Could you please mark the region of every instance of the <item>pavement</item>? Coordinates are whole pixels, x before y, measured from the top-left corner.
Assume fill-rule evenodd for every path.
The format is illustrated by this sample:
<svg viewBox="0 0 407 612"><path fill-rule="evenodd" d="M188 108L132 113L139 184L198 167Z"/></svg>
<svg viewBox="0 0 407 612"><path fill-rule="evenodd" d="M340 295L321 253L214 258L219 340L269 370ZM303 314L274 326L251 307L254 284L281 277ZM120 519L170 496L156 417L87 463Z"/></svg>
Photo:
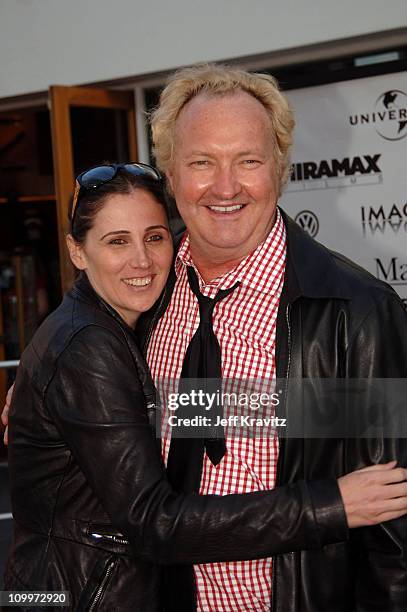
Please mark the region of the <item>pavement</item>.
<svg viewBox="0 0 407 612"><path fill-rule="evenodd" d="M5 562L11 544L12 532L11 507L9 493L9 485L7 464L4 460L0 464L0 591L3 586L3 578Z"/></svg>

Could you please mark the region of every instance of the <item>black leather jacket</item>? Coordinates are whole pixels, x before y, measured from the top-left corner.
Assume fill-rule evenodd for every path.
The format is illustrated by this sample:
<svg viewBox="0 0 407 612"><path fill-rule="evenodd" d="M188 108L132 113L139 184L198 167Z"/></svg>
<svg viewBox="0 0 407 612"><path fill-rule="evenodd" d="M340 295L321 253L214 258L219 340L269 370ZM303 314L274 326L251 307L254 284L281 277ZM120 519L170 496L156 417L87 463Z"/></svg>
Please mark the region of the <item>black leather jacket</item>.
<svg viewBox="0 0 407 612"><path fill-rule="evenodd" d="M275 490L244 495L217 496L181 495L174 492L167 481L153 427L154 421L155 390L146 364L138 349L133 332L107 304L100 299L83 276L66 296L61 306L47 318L22 356L10 411L9 465L15 534L5 576L5 588L11 590L68 590L71 596L70 610L124 610L145 612L168 609L167 602L162 600L162 568L166 565L257 558L303 549L319 549L324 545L347 540L348 530L338 487L334 479L312 482L296 482Z"/></svg>
<svg viewBox="0 0 407 612"><path fill-rule="evenodd" d="M287 265L277 321L276 358L277 378L286 380L332 378L407 378L407 315L399 298L391 288L339 254L332 253L310 237L281 210L287 230ZM292 550L275 556L273 564L272 612L405 612L407 608L407 517L379 525L350 531L349 540L327 545L318 550ZM281 439L277 471L277 487L286 486L303 479L308 483L317 479L335 478L364 466L397 459L400 466L407 467L407 440L382 437L376 438L296 438ZM175 278L172 274L167 291L155 312L143 318L140 326L145 345L156 321L163 312L170 298ZM288 383L288 392L277 410L282 418L297 420L299 404ZM327 494L323 511L317 510L317 519L336 522L338 508L329 491L322 486L319 492L322 498ZM281 525L284 533L288 523L284 519Z"/></svg>

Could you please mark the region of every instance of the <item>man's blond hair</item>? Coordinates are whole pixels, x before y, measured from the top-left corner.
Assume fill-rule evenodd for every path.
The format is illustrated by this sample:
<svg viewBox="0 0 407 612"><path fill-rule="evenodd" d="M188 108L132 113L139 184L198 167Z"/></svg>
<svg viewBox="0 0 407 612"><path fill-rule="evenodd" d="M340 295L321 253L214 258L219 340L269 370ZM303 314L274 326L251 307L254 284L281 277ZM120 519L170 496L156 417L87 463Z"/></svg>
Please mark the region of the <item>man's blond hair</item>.
<svg viewBox="0 0 407 612"><path fill-rule="evenodd" d="M287 180L290 172L290 150L292 142L292 134L294 126L294 117L287 98L281 92L276 80L268 74L252 73L233 67L217 64L202 64L179 70L171 76L161 94L158 107L151 113L151 121L153 145L153 150L157 165L162 172L166 173L172 163L174 155L175 124L181 110L191 99L201 93L212 95L226 95L240 90L246 92L256 98L264 107L271 121L272 131L274 142L274 153L280 187L280 191Z"/></svg>

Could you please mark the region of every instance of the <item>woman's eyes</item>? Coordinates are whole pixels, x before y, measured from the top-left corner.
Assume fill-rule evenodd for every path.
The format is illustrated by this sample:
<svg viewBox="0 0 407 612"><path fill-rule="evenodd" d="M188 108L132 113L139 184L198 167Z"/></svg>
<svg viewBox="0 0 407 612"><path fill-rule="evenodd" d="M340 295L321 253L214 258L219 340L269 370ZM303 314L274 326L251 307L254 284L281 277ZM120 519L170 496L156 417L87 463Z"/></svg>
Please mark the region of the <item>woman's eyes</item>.
<svg viewBox="0 0 407 612"><path fill-rule="evenodd" d="M129 241L125 239L120 238L116 238L109 241L109 245L119 245L119 246L123 245L128 244ZM158 242L163 240L163 236L159 234L154 234L146 237L146 242Z"/></svg>
<svg viewBox="0 0 407 612"><path fill-rule="evenodd" d="M148 242L157 242L162 240L163 239L162 235L158 234L155 234L150 236L145 240Z"/></svg>

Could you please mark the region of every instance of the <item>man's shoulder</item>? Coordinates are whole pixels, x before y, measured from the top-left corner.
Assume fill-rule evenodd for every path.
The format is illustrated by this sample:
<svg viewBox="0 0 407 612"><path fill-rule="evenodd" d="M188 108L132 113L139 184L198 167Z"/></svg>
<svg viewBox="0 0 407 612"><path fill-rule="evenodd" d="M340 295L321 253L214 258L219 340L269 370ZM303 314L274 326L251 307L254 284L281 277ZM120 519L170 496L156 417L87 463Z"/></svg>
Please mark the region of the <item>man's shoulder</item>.
<svg viewBox="0 0 407 612"><path fill-rule="evenodd" d="M361 266L344 255L330 249L312 238L285 214L284 219L288 232L288 259L294 269L302 294L308 297L335 298L347 300L354 305L358 304L366 308L374 304L374 302L388 299L401 301L392 287L384 281L380 280Z"/></svg>
<svg viewBox="0 0 407 612"><path fill-rule="evenodd" d="M314 259L317 252L320 261L320 265L331 278L327 279L322 277L320 282L324 289L319 293L315 291L306 302L306 308L321 315L328 303L333 313L345 323L349 340L356 337L360 333L365 334L369 339L386 337L389 342L395 342L398 334L402 334L407 325L407 313L399 296L390 285L377 278L361 266L342 254L331 250L314 241Z"/></svg>
<svg viewBox="0 0 407 612"><path fill-rule="evenodd" d="M367 270L341 253L327 249L334 261L340 275L347 283L352 292L352 298L359 294L364 295L376 296L383 299L387 297L392 298L398 298L397 294L389 284L379 279Z"/></svg>

